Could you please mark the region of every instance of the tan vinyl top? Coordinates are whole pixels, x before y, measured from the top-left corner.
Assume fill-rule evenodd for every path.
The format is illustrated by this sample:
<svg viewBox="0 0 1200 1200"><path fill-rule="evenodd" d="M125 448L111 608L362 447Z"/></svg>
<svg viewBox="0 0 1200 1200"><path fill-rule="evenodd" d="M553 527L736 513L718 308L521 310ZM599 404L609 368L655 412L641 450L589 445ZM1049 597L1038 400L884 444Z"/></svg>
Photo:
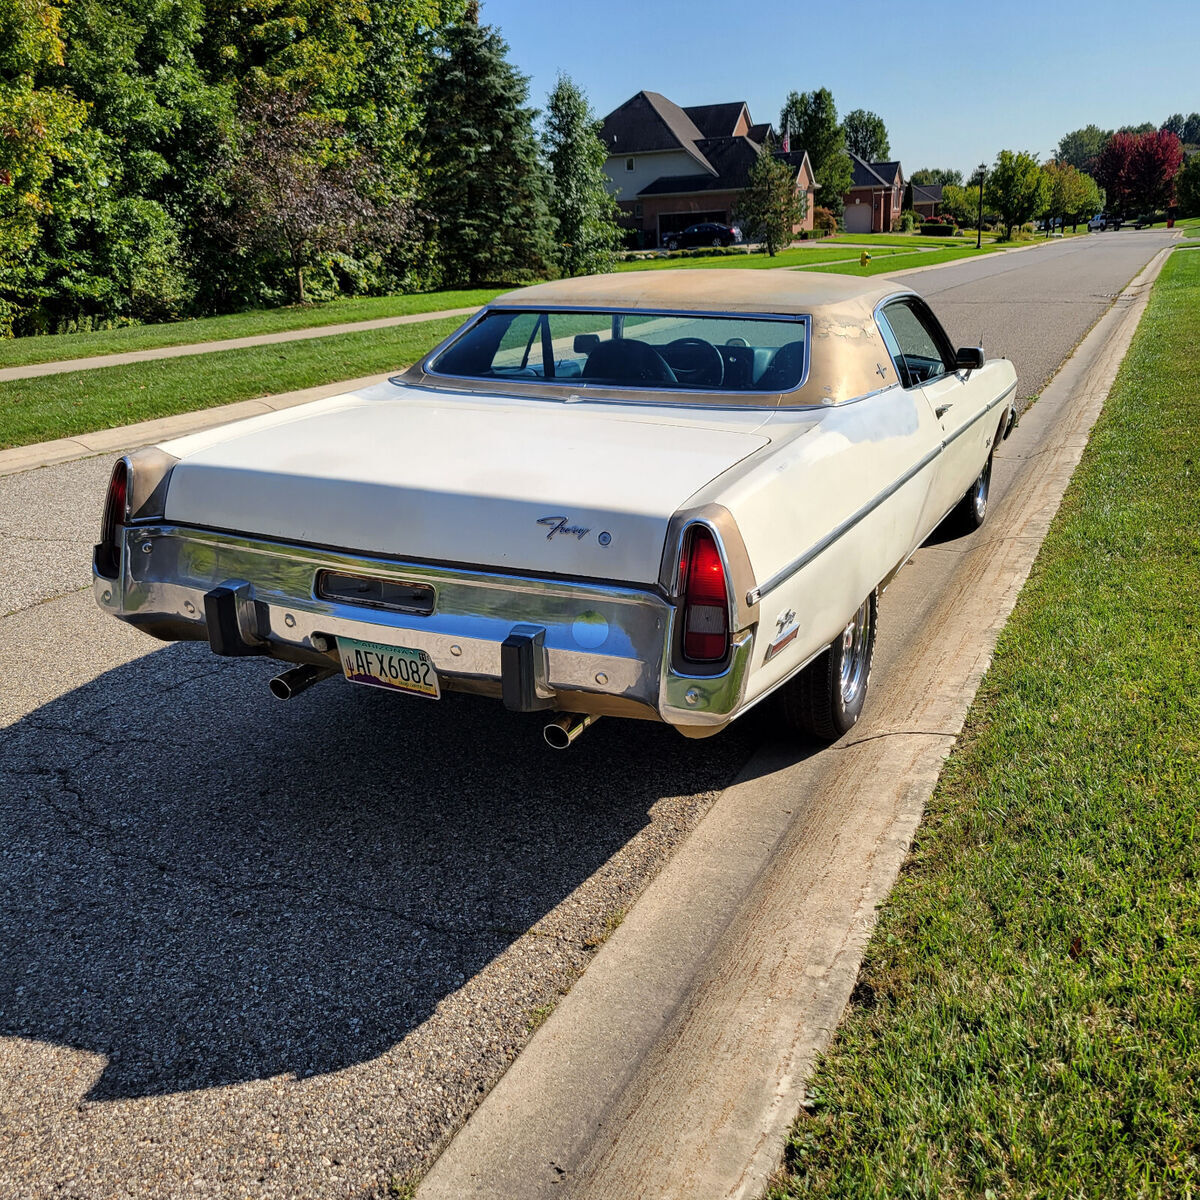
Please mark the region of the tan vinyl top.
<svg viewBox="0 0 1200 1200"><path fill-rule="evenodd" d="M768 408L825 405L850 400L899 382L874 318L874 307L887 296L911 291L885 279L869 279L786 270L709 268L651 270L571 278L526 287L498 296L489 307L573 307L606 309L807 315L811 318L808 377L799 389L784 394L670 392L673 402ZM494 390L494 383L427 376L419 363L404 374L407 381L460 390ZM587 388L595 398L657 403L667 400L667 392ZM534 384L528 394L545 396L553 384ZM560 390L579 393L578 383ZM524 393L529 389L516 383L512 390Z"/></svg>

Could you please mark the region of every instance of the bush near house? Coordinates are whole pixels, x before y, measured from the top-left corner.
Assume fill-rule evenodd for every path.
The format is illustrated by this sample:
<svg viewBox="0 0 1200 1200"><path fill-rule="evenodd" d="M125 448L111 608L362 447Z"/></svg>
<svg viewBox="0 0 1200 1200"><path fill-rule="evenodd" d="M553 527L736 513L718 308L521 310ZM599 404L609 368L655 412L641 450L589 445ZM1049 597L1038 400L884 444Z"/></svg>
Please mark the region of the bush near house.
<svg viewBox="0 0 1200 1200"><path fill-rule="evenodd" d="M920 233L924 236L952 236L956 234L957 230L955 225L948 223L935 221L933 222L922 222L920 229Z"/></svg>
<svg viewBox="0 0 1200 1200"><path fill-rule="evenodd" d="M838 229L837 219L829 208L819 206L814 208L814 232L818 232L822 235L831 235L837 233Z"/></svg>

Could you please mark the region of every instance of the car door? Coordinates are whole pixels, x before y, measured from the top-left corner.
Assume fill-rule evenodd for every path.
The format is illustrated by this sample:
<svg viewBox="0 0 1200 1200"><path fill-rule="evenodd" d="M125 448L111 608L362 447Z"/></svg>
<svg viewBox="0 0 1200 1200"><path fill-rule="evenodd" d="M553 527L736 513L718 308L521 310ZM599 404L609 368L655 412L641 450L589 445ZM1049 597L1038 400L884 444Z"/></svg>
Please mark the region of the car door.
<svg viewBox="0 0 1200 1200"><path fill-rule="evenodd" d="M903 386L920 390L940 425L942 449L930 492L925 524L929 530L957 503L980 472L985 457L974 431L983 413L984 403L977 382L955 369L955 357L948 337L926 304L915 296L905 296L887 303L880 312L880 328Z"/></svg>

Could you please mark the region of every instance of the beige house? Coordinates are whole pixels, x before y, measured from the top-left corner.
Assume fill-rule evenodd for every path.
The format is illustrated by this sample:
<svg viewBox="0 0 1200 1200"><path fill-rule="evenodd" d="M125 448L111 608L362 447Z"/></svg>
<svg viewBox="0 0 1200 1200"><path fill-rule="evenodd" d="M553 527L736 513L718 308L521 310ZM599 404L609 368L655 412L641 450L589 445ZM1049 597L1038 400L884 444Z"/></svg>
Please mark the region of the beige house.
<svg viewBox="0 0 1200 1200"><path fill-rule="evenodd" d="M656 92L641 91L605 117L599 135L609 152L604 169L622 212L622 224L640 246L657 247L666 235L703 220L735 225L738 196L748 183L749 173L771 131L770 124L754 124L744 101L682 108ZM806 216L796 230L812 229L815 181L807 154L802 150L774 155L795 169L796 188L807 197Z"/></svg>

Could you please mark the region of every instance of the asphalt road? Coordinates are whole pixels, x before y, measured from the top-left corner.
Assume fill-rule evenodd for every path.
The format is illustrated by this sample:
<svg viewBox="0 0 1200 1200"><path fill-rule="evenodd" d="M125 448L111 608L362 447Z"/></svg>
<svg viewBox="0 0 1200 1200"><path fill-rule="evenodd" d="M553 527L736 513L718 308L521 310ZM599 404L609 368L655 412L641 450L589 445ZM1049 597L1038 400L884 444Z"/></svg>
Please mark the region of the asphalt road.
<svg viewBox="0 0 1200 1200"><path fill-rule="evenodd" d="M514 718L495 705L451 696L435 707L330 682L283 706L266 694L269 664L214 658L196 644L164 646L100 616L84 588L108 461L89 460L0 479L0 723L0 896L0 1196L366 1196L424 1166L524 1045L530 1027L577 975L615 922L690 832L770 728L760 716L712 741L692 743L653 725L603 721L564 756L541 747L537 718ZM1125 232L973 261L913 276L959 342L977 341L1016 360L1023 394L1034 394L1116 293L1165 242L1155 232ZM927 595L944 574L934 545L909 568L897 597ZM898 603L890 591L880 627L897 632L920 621L920 602Z"/></svg>

